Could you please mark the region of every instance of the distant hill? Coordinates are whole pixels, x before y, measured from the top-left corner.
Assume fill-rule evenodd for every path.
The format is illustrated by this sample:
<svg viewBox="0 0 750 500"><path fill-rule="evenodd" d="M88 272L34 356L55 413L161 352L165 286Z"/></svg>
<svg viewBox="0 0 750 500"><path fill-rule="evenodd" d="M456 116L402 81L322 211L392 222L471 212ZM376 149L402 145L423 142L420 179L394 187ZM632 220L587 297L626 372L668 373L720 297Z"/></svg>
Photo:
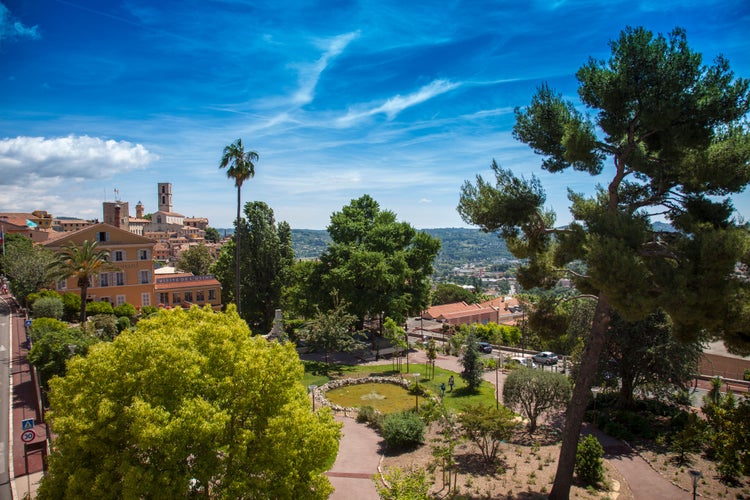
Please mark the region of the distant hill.
<svg viewBox="0 0 750 500"><path fill-rule="evenodd" d="M436 228L423 231L441 240L442 244L441 250L436 260L436 267L460 265L470 263L485 264L513 258L505 245L504 241L493 234L484 233L477 229L461 228ZM291 229L295 256L299 258L317 258L325 249L331 240L326 230Z"/></svg>

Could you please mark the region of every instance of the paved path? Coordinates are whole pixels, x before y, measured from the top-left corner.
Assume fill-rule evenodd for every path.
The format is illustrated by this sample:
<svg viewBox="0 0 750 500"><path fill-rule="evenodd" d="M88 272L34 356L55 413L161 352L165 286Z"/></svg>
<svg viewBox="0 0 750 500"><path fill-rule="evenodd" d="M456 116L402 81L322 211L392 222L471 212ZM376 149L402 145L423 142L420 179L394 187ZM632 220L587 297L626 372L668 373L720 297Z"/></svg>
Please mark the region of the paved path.
<svg viewBox="0 0 750 500"><path fill-rule="evenodd" d="M330 500L379 500L373 479L378 472L382 439L373 429L366 425L356 423L354 419L346 417L336 417L336 420L343 423L342 436L336 461L327 475L335 489L334 493L330 496Z"/></svg>
<svg viewBox="0 0 750 500"><path fill-rule="evenodd" d="M377 471L377 463L370 458L379 455L378 436L372 429L351 419L343 418L344 428L338 457L334 466L328 474L337 491L330 498L334 500L346 500L354 498L365 500L378 498L371 478ZM595 433L605 451L605 457L622 475L630 488L635 499L689 499L691 494L674 485L656 471L639 455L625 443L609 436L585 424L582 433ZM436 366L460 373L462 369L457 357L439 355L436 361ZM506 375L491 371L484 374L484 379L494 385L497 377L499 389L496 393L502 397L502 388ZM425 351L410 352L410 363L427 363ZM368 364L389 363L388 359Z"/></svg>

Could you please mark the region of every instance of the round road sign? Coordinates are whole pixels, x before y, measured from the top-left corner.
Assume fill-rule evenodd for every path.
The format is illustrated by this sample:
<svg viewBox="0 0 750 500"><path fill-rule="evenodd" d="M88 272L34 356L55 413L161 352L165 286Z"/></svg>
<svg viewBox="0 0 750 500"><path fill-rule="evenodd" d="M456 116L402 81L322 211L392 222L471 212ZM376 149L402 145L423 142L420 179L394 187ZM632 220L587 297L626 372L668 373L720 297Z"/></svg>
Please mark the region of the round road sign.
<svg viewBox="0 0 750 500"><path fill-rule="evenodd" d="M32 430L25 430L21 435L21 440L26 443L28 443L34 440L36 436L35 432Z"/></svg>

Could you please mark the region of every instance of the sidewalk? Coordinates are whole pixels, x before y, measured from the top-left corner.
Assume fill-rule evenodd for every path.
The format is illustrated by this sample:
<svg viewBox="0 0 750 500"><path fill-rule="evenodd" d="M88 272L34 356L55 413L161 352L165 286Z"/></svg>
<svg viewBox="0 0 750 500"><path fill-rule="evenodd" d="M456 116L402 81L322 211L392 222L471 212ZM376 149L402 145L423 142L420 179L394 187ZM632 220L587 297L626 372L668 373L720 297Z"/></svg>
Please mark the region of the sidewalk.
<svg viewBox="0 0 750 500"><path fill-rule="evenodd" d="M45 457L47 453L47 437L46 426L39 411L37 385L33 379L31 367L27 360L28 351L26 345L25 318L14 299L9 296L4 296L11 304L11 339L10 372L12 381L10 402L12 406L9 430L9 456L13 500L25 498L27 494L34 499L39 481L43 474ZM32 434L23 429L23 422L33 418ZM23 443L22 436L25 432L27 438L32 437L27 443Z"/></svg>

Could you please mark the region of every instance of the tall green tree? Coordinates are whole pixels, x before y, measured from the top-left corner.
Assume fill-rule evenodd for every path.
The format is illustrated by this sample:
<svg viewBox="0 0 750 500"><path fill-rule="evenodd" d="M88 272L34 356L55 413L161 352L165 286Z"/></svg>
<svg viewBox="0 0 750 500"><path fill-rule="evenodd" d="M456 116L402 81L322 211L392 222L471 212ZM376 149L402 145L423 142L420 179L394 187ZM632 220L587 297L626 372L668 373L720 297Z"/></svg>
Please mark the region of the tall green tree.
<svg viewBox="0 0 750 500"><path fill-rule="evenodd" d="M221 239L221 235L217 229L209 226L205 231L205 240L212 243L218 243Z"/></svg>
<svg viewBox="0 0 750 500"><path fill-rule="evenodd" d="M165 310L139 322L135 331L125 331L112 342L92 345L87 356L75 356L68 364L66 376L50 380L50 425L55 437L55 447L49 458L49 468L38 490L38 498L183 498L196 495L209 498L327 498L333 490L325 473L337 455L340 426L327 408L314 413L302 383L303 368L292 344L281 344L253 336L232 305L226 314L197 308Z"/></svg>
<svg viewBox="0 0 750 500"><path fill-rule="evenodd" d="M5 254L2 258L2 264L3 272L10 278L10 291L24 307L28 307L27 300L28 295L54 283L54 275L49 268L56 259L54 252L34 244L29 238L14 234L6 234L5 249Z"/></svg>
<svg viewBox="0 0 750 500"><path fill-rule="evenodd" d="M616 375L619 382L618 406L629 409L634 407L634 394L636 389L642 388L657 397L666 397L679 389L687 389L689 384L698 374L699 362L703 352L703 345L700 338L690 341L681 341L672 336L672 325L668 316L660 310L639 321L633 322L624 321L617 313L613 314L605 348L605 354L600 361L600 371Z"/></svg>
<svg viewBox="0 0 750 500"><path fill-rule="evenodd" d="M85 240L80 247L73 243L69 243L57 254L57 258L50 267L56 277L60 279L66 279L73 276L76 280L76 284L80 291L81 305L79 320L82 326L86 321L86 300L88 293L88 289L93 278L103 271L117 269L109 261L109 251L99 247L97 242Z"/></svg>
<svg viewBox="0 0 750 500"><path fill-rule="evenodd" d="M396 221L396 214L387 210L381 210L379 205L370 195L363 195L332 215L328 229L332 242L320 258L315 286L325 295L334 289L338 290L342 298L350 304L350 311L362 321L370 317L382 319L387 316L400 323L406 318L407 314L423 310L429 302L430 280L433 269L433 262L440 248L440 241L423 232L416 231L409 223Z"/></svg>
<svg viewBox="0 0 750 500"><path fill-rule="evenodd" d="M237 216L235 222L235 231L234 235L236 256L235 254L235 295L234 299L238 312L241 312L241 280L239 279L240 273L240 233L239 228L241 224L241 188L245 181L255 176L255 164L259 159L258 153L254 151L245 151L243 144L241 139L237 139L235 142L225 147L223 153L219 168L227 168L227 177L234 180L237 191Z"/></svg>
<svg viewBox="0 0 750 500"><path fill-rule="evenodd" d="M208 274L210 267L214 260L208 247L204 244L200 244L191 247L181 253L177 263L177 268L183 271L189 272L194 275L199 276Z"/></svg>
<svg viewBox="0 0 750 500"><path fill-rule="evenodd" d="M251 326L256 333L268 333L272 327L275 310L281 306L282 289L294 260L290 227L285 221L276 224L273 211L268 205L262 202L247 202L244 208L244 216L237 232L245 243L240 254L240 275L241 287L245 291L242 297L242 316ZM225 245L216 263L211 269L222 284L223 294L232 289L231 285L237 274L231 272L236 255L233 245Z"/></svg>
<svg viewBox="0 0 750 500"><path fill-rule="evenodd" d="M590 119L546 85L541 85L527 108L517 110L514 136L543 157L542 168L552 173L573 169L605 178L594 197L568 191L574 221L565 228L555 228L555 214L544 208L545 194L537 177L521 178L493 163L495 186L479 178L463 185L458 209L464 220L489 231L499 230L514 255L529 259L517 276L525 290L537 286L552 288L560 276L570 276L579 291L595 300L597 305L568 411L559 462L550 498L568 498L572 478L578 437L589 391L605 344L613 309L628 321L641 319L661 307L672 319L675 336L694 339L704 329L722 338L733 351L750 353L748 283L734 274L735 264L748 261L748 229L734 218L730 195L744 190L750 179L750 134L744 121L750 108L749 80L734 77L725 58L718 57L712 65L705 65L700 55L689 49L684 31L676 29L667 36L656 35L642 28L627 28L611 45L612 56L606 61L591 59L577 73L580 101L595 114ZM667 218L675 231L659 231L651 222L657 214ZM541 301L534 314L552 316L557 304ZM576 260L584 264L585 273L566 272L566 265Z"/></svg>
<svg viewBox="0 0 750 500"><path fill-rule="evenodd" d="M467 385L467 389L472 392L476 392L481 384L483 376L484 366L478 344L478 340L474 331L470 330L466 336L463 345L463 353L460 360L463 369L460 375Z"/></svg>
<svg viewBox="0 0 750 500"><path fill-rule="evenodd" d="M469 304L477 302L477 296L469 290L458 285L450 283L438 283L432 294L432 305L438 305L464 301Z"/></svg>

